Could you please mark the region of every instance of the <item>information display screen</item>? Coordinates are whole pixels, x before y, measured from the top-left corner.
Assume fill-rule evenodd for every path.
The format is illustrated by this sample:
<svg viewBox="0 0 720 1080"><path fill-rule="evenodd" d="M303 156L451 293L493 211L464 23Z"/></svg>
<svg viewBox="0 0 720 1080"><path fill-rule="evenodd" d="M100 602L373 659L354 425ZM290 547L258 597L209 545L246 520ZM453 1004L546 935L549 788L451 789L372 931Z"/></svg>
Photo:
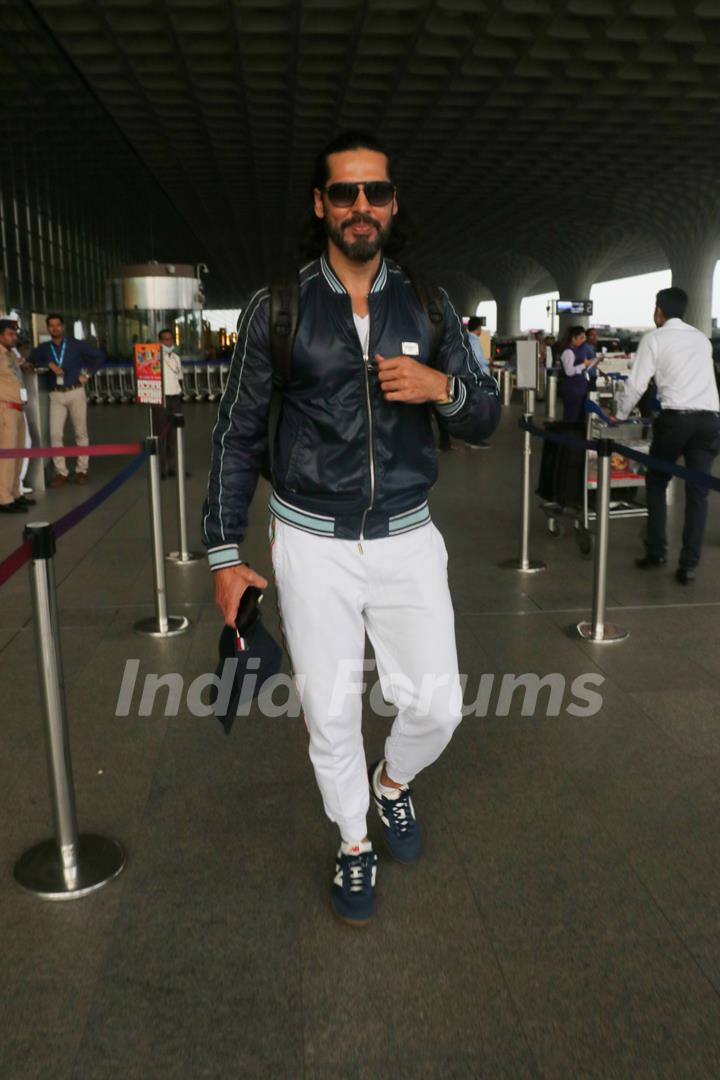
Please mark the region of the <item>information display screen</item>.
<svg viewBox="0 0 720 1080"><path fill-rule="evenodd" d="M593 315L593 301L589 300L569 300L559 299L555 301L555 309L557 314L589 315Z"/></svg>

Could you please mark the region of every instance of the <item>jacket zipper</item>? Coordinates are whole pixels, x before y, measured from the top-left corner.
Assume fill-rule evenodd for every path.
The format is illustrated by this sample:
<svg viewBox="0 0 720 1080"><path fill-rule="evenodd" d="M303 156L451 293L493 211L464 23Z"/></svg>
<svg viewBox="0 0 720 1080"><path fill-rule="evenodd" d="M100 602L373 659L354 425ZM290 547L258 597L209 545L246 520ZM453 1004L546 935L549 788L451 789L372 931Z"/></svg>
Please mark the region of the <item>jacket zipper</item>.
<svg viewBox="0 0 720 1080"><path fill-rule="evenodd" d="M363 349L363 363L368 421L368 444L370 479L370 502L363 514L358 545L359 553L363 553L362 541L364 540L364 532L366 524L367 515L374 505L375 489L375 470L373 436L373 422L369 373L370 369L369 358L369 348L371 329L370 312L368 304L368 332L366 342Z"/></svg>

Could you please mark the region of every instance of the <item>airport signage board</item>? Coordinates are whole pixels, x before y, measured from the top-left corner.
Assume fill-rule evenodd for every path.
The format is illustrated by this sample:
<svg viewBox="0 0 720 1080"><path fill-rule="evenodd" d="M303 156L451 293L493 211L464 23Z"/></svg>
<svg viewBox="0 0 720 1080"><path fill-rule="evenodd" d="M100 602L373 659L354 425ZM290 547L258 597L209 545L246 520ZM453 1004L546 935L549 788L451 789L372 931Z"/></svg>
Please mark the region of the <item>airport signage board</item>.
<svg viewBox="0 0 720 1080"><path fill-rule="evenodd" d="M162 347L160 343L136 343L134 347L135 361L136 391L136 401L141 404L154 405L162 405L164 400L163 385Z"/></svg>
<svg viewBox="0 0 720 1080"><path fill-rule="evenodd" d="M593 301L589 300L571 300L559 299L555 301L555 310L557 314L569 314L581 316L591 316L593 313Z"/></svg>

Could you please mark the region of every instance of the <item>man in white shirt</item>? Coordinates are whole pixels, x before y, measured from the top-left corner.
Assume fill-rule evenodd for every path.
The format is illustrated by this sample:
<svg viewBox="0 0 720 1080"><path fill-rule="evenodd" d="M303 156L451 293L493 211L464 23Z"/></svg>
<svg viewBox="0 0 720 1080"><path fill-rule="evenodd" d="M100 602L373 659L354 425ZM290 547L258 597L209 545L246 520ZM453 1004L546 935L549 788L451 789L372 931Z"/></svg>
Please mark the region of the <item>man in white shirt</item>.
<svg viewBox="0 0 720 1080"><path fill-rule="evenodd" d="M709 338L683 321L688 301L687 293L677 287L670 287L657 293L654 320L657 328L643 336L617 412L618 419L626 419L654 377L662 411L654 422L651 455L673 463L683 456L686 468L710 474L713 461L720 449L720 406ZM699 561L707 515L707 487L686 480L686 498L683 537L676 578L681 584L689 584L694 578ZM641 569L660 566L666 563L666 490L670 474L650 469L646 477L648 515L647 554L635 563Z"/></svg>
<svg viewBox="0 0 720 1080"><path fill-rule="evenodd" d="M180 356L175 352L173 332L168 329L162 329L158 336L162 349L164 392L164 405L153 406L153 423L155 432L159 438L159 452L162 477L175 476L175 456L176 430L171 424L171 415L183 412L182 403L182 369Z"/></svg>

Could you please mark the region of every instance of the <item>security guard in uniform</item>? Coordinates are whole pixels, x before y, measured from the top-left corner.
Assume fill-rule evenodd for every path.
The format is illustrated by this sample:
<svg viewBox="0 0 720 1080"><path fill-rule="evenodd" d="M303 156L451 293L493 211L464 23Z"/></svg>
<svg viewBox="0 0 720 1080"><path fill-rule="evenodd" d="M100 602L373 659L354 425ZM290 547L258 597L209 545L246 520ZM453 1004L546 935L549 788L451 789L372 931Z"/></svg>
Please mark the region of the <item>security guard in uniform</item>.
<svg viewBox="0 0 720 1080"><path fill-rule="evenodd" d="M22 449L25 444L24 404L21 393L22 379L15 354L11 351L16 345L18 333L17 323L10 319L0 319L0 449ZM19 458L0 458L0 513L24 513L33 502L20 494L20 474L23 460Z"/></svg>

